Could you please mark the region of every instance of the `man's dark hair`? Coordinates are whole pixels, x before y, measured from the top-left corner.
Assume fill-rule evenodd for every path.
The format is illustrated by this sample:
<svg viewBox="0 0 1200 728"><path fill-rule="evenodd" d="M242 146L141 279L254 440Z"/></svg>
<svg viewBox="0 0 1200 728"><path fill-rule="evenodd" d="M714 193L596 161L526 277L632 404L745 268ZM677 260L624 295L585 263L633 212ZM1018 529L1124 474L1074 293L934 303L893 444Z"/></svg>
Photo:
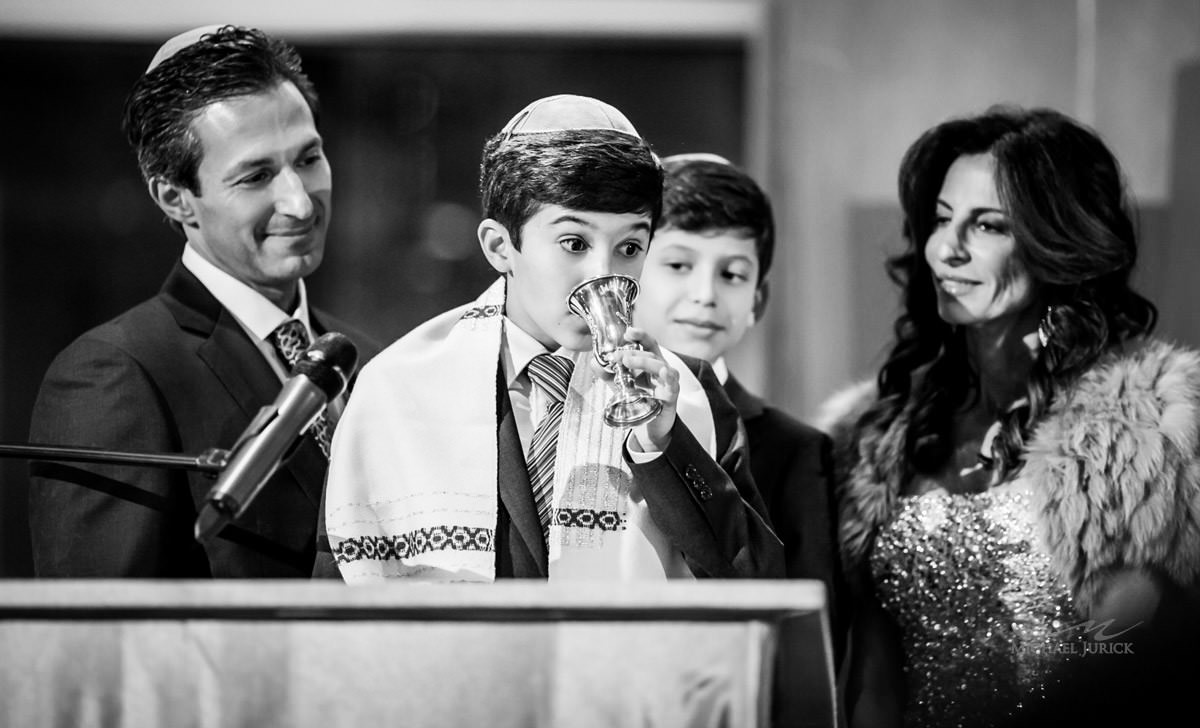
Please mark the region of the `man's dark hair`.
<svg viewBox="0 0 1200 728"><path fill-rule="evenodd" d="M759 264L757 284L762 284L772 263L775 240L775 229L772 209L768 196L748 174L732 164L688 155L677 155L663 160L665 174L662 215L658 224L659 228L672 228L694 233L732 232L754 240Z"/></svg>
<svg viewBox="0 0 1200 728"><path fill-rule="evenodd" d="M303 96L316 120L317 96L312 84L302 70L300 57L292 46L255 29L225 26L201 37L145 72L134 85L126 101L123 118L123 129L136 155L142 175L148 181L158 176L200 195L197 172L202 152L200 143L191 130L191 122L208 105L228 99L268 91L285 82L292 82Z"/></svg>
<svg viewBox="0 0 1200 728"><path fill-rule="evenodd" d="M652 231L662 210L662 168L649 145L643 140L630 134L608 130L582 129L562 131L496 135L486 143L482 156L479 186L484 217L495 219L507 228L515 247L520 250L520 229L543 206L552 204L575 210L606 213L645 213L650 215Z"/></svg>

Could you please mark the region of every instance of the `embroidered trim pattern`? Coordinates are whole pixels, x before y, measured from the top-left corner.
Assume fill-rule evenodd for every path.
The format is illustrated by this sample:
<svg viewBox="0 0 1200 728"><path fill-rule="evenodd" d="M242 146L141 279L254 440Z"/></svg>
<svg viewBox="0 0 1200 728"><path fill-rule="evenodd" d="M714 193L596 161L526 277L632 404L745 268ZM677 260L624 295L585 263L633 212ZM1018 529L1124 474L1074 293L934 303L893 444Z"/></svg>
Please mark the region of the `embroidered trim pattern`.
<svg viewBox="0 0 1200 728"><path fill-rule="evenodd" d="M438 526L418 530L405 534L385 536L364 536L345 539L331 551L339 564L360 560L401 560L432 551L452 550L461 551L494 551L494 529L478 527L454 526Z"/></svg>
<svg viewBox="0 0 1200 728"><path fill-rule="evenodd" d="M589 509L569 508L560 508L555 510L555 523L560 526L568 528L581 528L604 531L612 531L625 530L626 526L618 512L614 511L598 511Z"/></svg>
<svg viewBox="0 0 1200 728"><path fill-rule="evenodd" d="M487 318L499 316L502 311L502 306L493 304L474 307L467 310L463 313L460 320L471 319Z"/></svg>

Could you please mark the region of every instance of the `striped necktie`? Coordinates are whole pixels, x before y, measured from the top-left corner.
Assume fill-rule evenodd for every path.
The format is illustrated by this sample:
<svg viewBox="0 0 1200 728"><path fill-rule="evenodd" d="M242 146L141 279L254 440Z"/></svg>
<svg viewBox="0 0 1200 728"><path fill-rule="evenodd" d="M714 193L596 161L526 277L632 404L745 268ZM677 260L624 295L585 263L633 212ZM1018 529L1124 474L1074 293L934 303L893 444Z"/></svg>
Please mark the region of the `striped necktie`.
<svg viewBox="0 0 1200 728"><path fill-rule="evenodd" d="M555 455L558 433L563 411L563 404L574 365L573 361L564 357L540 353L531 360L526 369L532 383L547 394L550 402L544 415L535 430L527 457L527 466L538 516L544 535L548 536L551 517Z"/></svg>
<svg viewBox="0 0 1200 728"><path fill-rule="evenodd" d="M310 339L306 327L298 319L289 319L273 330L269 337L275 348L290 371L310 345ZM327 460L329 458L332 430L323 408L321 413L305 432L311 433Z"/></svg>

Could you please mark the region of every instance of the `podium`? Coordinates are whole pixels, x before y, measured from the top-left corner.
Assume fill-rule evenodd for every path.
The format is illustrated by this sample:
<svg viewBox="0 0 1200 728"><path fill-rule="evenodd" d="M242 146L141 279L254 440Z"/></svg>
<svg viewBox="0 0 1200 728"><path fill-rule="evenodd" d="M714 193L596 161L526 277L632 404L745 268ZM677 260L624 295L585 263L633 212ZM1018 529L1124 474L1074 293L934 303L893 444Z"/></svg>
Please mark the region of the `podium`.
<svg viewBox="0 0 1200 728"><path fill-rule="evenodd" d="M502 728L622 726L834 726L837 719L829 625L822 584L814 581L675 581L663 583L545 582L507 581L489 585L390 583L356 587L334 582L81 580L5 581L0 599L0 726L134 727L481 726Z"/></svg>

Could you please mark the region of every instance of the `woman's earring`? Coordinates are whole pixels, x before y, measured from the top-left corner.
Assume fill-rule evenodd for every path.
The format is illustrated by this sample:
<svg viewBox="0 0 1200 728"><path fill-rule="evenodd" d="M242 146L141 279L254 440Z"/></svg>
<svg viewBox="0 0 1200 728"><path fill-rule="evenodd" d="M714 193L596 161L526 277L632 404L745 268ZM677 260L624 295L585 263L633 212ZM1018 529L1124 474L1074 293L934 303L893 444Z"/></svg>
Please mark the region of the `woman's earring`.
<svg viewBox="0 0 1200 728"><path fill-rule="evenodd" d="M1052 329L1052 325L1050 319L1053 312L1053 306L1048 305L1045 312L1038 325L1037 331L1038 339L1042 348L1046 348L1050 339Z"/></svg>

